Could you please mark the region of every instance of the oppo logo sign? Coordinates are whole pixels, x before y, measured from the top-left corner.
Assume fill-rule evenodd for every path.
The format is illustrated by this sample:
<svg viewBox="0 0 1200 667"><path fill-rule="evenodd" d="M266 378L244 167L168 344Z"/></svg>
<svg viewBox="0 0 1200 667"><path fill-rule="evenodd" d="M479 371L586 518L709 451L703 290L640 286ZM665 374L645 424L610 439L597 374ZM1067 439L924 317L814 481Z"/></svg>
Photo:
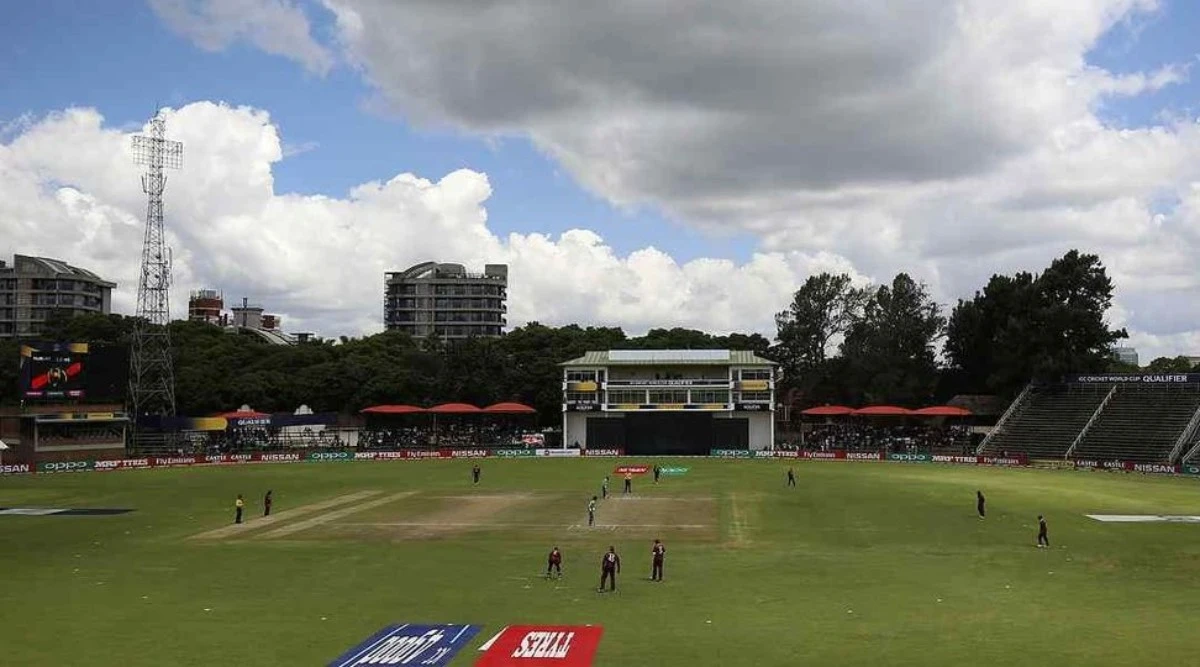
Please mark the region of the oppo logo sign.
<svg viewBox="0 0 1200 667"><path fill-rule="evenodd" d="M65 472L86 470L90 469L95 465L90 461L67 461L63 462L47 462L39 465L41 470L47 472Z"/></svg>

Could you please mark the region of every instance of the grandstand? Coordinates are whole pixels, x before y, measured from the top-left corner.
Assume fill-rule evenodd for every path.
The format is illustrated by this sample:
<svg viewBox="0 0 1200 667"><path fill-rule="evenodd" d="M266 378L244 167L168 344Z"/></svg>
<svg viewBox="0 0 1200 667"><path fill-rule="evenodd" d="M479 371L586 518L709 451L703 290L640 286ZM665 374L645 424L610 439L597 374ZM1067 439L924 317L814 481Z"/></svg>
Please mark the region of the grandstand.
<svg viewBox="0 0 1200 667"><path fill-rule="evenodd" d="M1113 374L1071 377L1058 386L1029 386L1014 403L979 448L979 454L1025 455L1033 459L1111 459L1141 463L1178 463L1190 452L1200 432L1200 374Z"/></svg>

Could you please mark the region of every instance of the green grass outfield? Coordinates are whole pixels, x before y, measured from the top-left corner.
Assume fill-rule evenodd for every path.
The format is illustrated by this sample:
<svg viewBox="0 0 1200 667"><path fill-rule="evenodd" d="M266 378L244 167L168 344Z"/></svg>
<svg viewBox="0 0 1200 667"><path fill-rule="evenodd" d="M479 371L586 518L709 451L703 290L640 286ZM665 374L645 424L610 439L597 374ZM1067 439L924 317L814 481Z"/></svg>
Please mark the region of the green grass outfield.
<svg viewBox="0 0 1200 667"><path fill-rule="evenodd" d="M122 516L0 516L0 665L321 666L390 623L474 623L485 627L453 664L473 665L479 644L507 624L599 624L605 628L595 664L621 666L818 665L1077 665L1197 664L1197 605L1200 582L1200 524L1103 524L1083 514L1200 513L1200 480L1123 474L907 464L697 460L672 461L691 470L654 487L646 476L635 481L638 500L602 502L598 522L636 526L592 529L568 527L585 516L585 503L616 459L485 460L481 486L469 485L470 460L227 466L0 478L0 507L133 507L138 511ZM231 539L194 539L195 535L230 523L234 494L246 493L251 519L266 488L275 489L277 512L350 493L373 489L384 502L279 538L264 536L285 522ZM616 594L596 594L599 554L611 543L622 553L625 571ZM658 533L668 545L666 583L648 583L650 539ZM556 542L564 550L566 575L560 582L540 579L546 553ZM1036 514L1047 515L1053 549L1034 549ZM989 517L975 518L975 489L988 495ZM798 470L799 488L784 488L787 465Z"/></svg>

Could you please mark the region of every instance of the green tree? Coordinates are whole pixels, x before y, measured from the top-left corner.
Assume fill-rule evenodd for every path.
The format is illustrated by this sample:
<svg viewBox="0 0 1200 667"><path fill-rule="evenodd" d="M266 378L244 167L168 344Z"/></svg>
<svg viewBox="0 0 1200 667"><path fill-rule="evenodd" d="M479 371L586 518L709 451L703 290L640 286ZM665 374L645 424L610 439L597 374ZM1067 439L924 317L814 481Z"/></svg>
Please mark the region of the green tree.
<svg viewBox="0 0 1200 667"><path fill-rule="evenodd" d="M1186 356L1178 356L1173 358L1165 357L1160 357L1153 360L1149 363L1145 370L1151 373L1174 374L1189 373L1193 370L1193 365L1190 359Z"/></svg>
<svg viewBox="0 0 1200 667"><path fill-rule="evenodd" d="M927 402L932 396L938 381L935 344L944 333L945 319L923 285L902 272L896 276L890 285L880 286L866 303L862 317L851 325L840 348L850 386L857 389L864 403L893 402L913 405Z"/></svg>
<svg viewBox="0 0 1200 667"><path fill-rule="evenodd" d="M772 348L773 357L781 366L784 384L787 388L797 388L807 396L830 377L826 364L831 344L837 337L845 335L855 323L861 320L864 308L873 295L870 289L854 287L849 275L822 273L809 278L794 294L788 309L775 315L777 344Z"/></svg>

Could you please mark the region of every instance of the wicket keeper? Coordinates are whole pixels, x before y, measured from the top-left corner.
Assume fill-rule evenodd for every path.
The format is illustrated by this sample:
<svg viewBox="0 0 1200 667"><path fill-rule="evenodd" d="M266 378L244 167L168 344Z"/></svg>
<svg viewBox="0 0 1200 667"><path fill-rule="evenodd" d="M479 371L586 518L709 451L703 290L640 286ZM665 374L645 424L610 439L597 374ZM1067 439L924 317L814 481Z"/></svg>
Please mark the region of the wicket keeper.
<svg viewBox="0 0 1200 667"><path fill-rule="evenodd" d="M621 566L619 556L616 554L614 546L610 546L608 551L602 558L602 574L598 591L603 593L606 581L610 586L610 591L615 591L616 585L616 575L620 573Z"/></svg>

